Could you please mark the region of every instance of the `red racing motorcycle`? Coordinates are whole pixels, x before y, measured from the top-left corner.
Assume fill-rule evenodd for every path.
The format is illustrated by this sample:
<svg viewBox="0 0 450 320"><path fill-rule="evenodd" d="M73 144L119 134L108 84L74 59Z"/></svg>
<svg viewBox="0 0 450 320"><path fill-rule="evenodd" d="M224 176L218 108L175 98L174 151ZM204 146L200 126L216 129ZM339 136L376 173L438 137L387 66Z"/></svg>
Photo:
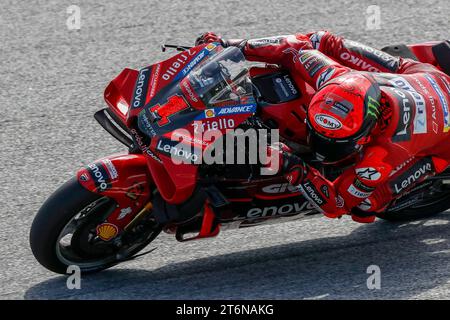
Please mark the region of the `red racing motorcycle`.
<svg viewBox="0 0 450 320"><path fill-rule="evenodd" d="M290 186L280 174L270 175L260 174L262 165L257 163L229 164L219 163L208 165L196 160L213 147L222 137L204 138L211 130L223 137L231 130L238 129L278 130L281 141L309 162L314 162L305 140L306 132L304 121L307 106L315 91L298 76L273 65L250 65L237 47L223 48L218 42L194 47L175 47L181 52L169 59L139 70L125 69L107 86L104 95L108 108L98 111L94 116L101 126L128 148L128 152L103 158L78 171L76 176L56 190L38 211L31 228L30 241L33 254L44 267L58 273L66 273L68 265L78 265L83 272L99 271L144 254L140 252L163 231L172 234L181 242L216 236L222 230L302 219L318 215L318 211L294 188ZM438 213L450 207L449 174L444 173L427 180L390 204L389 208L377 216L390 220L412 219ZM387 52L431 63L449 72L449 42L434 42L409 46L400 45L383 48ZM344 169L311 163L330 179L337 177ZM246 150L237 150L237 154L245 154Z"/></svg>

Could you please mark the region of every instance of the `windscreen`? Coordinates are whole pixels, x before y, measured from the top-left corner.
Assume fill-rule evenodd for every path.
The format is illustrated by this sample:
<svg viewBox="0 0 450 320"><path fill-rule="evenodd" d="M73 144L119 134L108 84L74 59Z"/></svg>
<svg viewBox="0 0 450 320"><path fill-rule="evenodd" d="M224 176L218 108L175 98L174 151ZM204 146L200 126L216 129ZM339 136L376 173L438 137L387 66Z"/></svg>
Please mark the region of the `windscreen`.
<svg viewBox="0 0 450 320"><path fill-rule="evenodd" d="M245 58L241 51L235 47L224 48L220 46L212 46L212 49L205 48L206 56L190 70L184 78L172 82L155 95L150 104L141 111L138 118L139 129L150 137L159 136L180 128L189 128L191 123L195 121L201 121L205 118L210 118L217 112L218 117L226 115L220 112L225 106L228 115L239 114L234 116L244 117L253 113L256 106L256 102L253 96L251 79ZM239 107L231 110L230 107Z"/></svg>
<svg viewBox="0 0 450 320"><path fill-rule="evenodd" d="M188 77L189 82L197 96L201 99L206 108L211 108L225 106L241 105L255 102L252 91L252 86L249 75L249 72L246 66L246 60L240 49L233 47L229 47L216 54L209 57L195 68L191 72Z"/></svg>

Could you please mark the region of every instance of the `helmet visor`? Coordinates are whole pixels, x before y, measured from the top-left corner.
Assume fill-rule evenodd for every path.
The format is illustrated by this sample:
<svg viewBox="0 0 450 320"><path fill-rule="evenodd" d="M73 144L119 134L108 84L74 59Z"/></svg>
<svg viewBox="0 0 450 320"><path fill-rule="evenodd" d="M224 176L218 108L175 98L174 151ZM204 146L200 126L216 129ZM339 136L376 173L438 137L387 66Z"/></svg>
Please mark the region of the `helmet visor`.
<svg viewBox="0 0 450 320"><path fill-rule="evenodd" d="M338 162L344 160L348 158L356 153L361 150L362 146L358 144L355 140L351 139L347 140L332 140L321 135L313 130L310 129L308 139L309 137L309 144L314 151L317 159L318 160L324 163L333 163Z"/></svg>

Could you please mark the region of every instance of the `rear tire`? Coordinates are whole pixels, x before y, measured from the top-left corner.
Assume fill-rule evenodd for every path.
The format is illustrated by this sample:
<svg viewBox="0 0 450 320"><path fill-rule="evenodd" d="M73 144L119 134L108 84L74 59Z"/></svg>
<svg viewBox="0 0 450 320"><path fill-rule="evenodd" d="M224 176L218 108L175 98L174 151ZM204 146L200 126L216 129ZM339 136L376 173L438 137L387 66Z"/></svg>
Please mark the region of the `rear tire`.
<svg viewBox="0 0 450 320"><path fill-rule="evenodd" d="M436 200L431 203L420 203L414 206L409 207L402 210L397 211L377 213L377 217L390 221L395 222L409 221L421 219L428 218L435 215L445 211L450 208L450 193L444 195L440 198Z"/></svg>

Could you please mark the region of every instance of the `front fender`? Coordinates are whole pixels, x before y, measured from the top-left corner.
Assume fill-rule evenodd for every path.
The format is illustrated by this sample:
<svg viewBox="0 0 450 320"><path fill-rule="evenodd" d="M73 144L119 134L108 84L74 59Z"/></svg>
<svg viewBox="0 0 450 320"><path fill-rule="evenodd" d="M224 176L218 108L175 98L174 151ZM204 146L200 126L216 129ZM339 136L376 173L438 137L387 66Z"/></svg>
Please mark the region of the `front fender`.
<svg viewBox="0 0 450 320"><path fill-rule="evenodd" d="M116 203L116 209L107 217L107 222L115 225L120 229L127 225L132 219L148 202L151 194L151 188L153 184L145 156L138 154L118 154L99 159L89 164L77 172L77 179L81 186L94 193L97 193L113 199Z"/></svg>

